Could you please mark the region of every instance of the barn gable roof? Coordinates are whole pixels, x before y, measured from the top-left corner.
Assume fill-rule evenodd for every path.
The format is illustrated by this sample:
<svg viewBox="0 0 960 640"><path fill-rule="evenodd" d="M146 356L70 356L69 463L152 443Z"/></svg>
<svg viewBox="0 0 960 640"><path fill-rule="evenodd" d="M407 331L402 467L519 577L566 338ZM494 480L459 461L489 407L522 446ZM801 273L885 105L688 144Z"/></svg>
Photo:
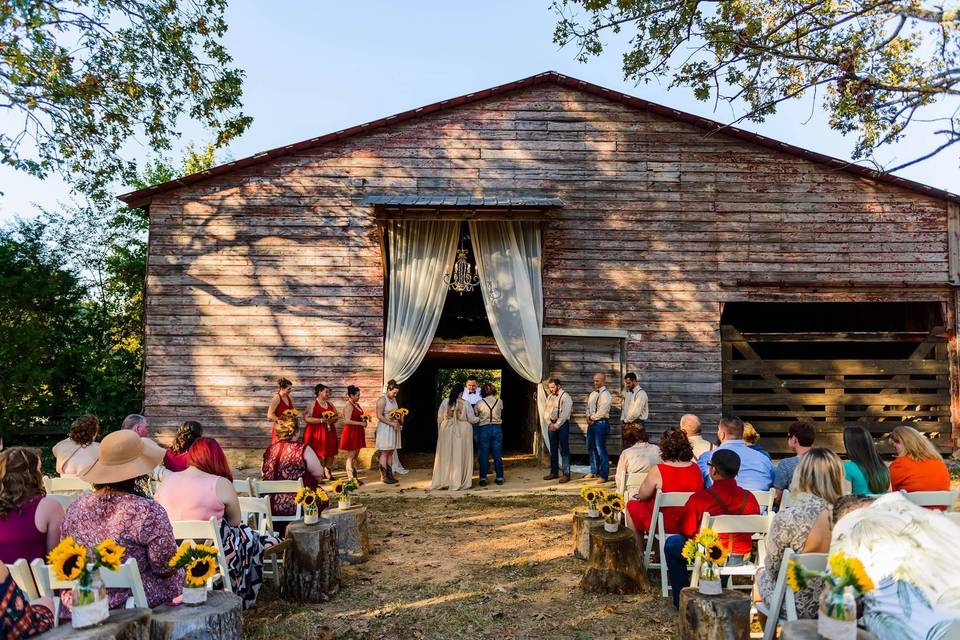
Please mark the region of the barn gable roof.
<svg viewBox="0 0 960 640"><path fill-rule="evenodd" d="M119 199L130 206L141 207L148 206L153 197L159 194L305 150L433 113L484 100L523 88L546 84L553 84L600 96L631 107L644 110L693 125L708 131L716 132L823 164L870 179L899 186L929 196L960 203L960 196L944 190L819 153L715 121L550 71L505 84L438 102L342 130L273 149L153 186L120 195Z"/></svg>

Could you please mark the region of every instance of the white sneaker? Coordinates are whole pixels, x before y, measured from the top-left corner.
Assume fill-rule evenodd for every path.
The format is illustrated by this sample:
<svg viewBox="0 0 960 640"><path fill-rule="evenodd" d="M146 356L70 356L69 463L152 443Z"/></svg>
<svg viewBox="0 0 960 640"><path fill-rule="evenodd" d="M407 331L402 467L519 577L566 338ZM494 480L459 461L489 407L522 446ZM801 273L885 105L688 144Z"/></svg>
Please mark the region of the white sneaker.
<svg viewBox="0 0 960 640"><path fill-rule="evenodd" d="M409 473L407 469L402 467L396 466L395 465L392 469L395 474L405 475Z"/></svg>

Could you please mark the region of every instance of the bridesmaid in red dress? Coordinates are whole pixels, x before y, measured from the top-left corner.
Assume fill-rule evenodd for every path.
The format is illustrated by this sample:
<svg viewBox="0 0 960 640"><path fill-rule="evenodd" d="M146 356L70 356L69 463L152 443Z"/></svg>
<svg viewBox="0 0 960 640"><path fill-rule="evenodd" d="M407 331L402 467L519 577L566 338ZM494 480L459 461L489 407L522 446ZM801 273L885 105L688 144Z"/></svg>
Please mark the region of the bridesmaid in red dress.
<svg viewBox="0 0 960 640"><path fill-rule="evenodd" d="M272 398L268 409L267 418L272 424L272 429L271 444L275 444L277 440L276 430L277 422L284 412L290 410L295 410L292 397L292 382L284 377L280 377L277 381L278 385L278 391Z"/></svg>
<svg viewBox="0 0 960 640"><path fill-rule="evenodd" d="M307 424L304 441L311 447L324 464L326 480L332 479L331 471L338 451L338 444L336 426L339 419L339 414L333 404L329 402L330 389L322 384L317 384L314 388L316 397L313 403L311 410L305 418ZM326 412L334 412L334 416L330 418L321 417Z"/></svg>
<svg viewBox="0 0 960 640"><path fill-rule="evenodd" d="M355 465L359 450L365 446L365 432L366 422L362 420L363 410L359 404L360 389L353 385L349 385L347 391L347 401L343 408L344 420L340 443L340 449L346 451L346 470L348 478L355 479L358 484L363 484L357 475Z"/></svg>

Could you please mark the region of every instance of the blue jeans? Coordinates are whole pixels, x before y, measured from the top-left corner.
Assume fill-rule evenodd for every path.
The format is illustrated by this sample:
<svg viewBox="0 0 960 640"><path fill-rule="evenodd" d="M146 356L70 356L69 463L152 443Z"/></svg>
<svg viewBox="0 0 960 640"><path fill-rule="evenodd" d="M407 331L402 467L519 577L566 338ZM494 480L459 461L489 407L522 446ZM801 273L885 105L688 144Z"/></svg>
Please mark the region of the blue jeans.
<svg viewBox="0 0 960 640"><path fill-rule="evenodd" d="M690 575L687 569L688 565L687 561L682 555L682 550L688 538L679 534L667 536L664 546L664 556L662 560L666 562L668 576L674 607L679 607L680 591L690 585ZM726 566L740 566L746 561L743 556L731 554L728 558ZM729 576L721 576L722 587L726 588Z"/></svg>
<svg viewBox="0 0 960 640"><path fill-rule="evenodd" d="M474 455L478 457L479 451L479 424L472 424L473 440L473 447Z"/></svg>
<svg viewBox="0 0 960 640"><path fill-rule="evenodd" d="M485 479L489 471L489 455L493 455L496 479L501 480L504 478L504 474L502 456L502 449L503 441L502 428L500 424L488 424L479 426L479 475L480 479Z"/></svg>
<svg viewBox="0 0 960 640"><path fill-rule="evenodd" d="M606 438L609 432L609 422L606 418L594 422L588 426L586 437L586 444L589 455L590 467L590 473L605 480L609 477L609 458L606 448Z"/></svg>
<svg viewBox="0 0 960 640"><path fill-rule="evenodd" d="M558 430L552 431L548 431L548 439L551 459L550 466L550 473L553 475L560 473L560 463L562 457L562 475L566 476L570 475L569 421L559 426Z"/></svg>

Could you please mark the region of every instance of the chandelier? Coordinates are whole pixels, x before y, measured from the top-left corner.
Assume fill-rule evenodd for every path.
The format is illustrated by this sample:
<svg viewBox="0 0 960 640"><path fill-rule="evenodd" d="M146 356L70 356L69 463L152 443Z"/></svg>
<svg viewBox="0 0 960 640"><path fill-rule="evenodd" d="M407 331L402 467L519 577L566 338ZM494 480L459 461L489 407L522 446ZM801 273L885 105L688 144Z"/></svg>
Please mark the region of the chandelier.
<svg viewBox="0 0 960 640"><path fill-rule="evenodd" d="M479 276L473 273L473 268L467 258L468 252L464 247L461 238L461 245L457 252L457 256L451 273L444 275L444 280L447 284L449 289L462 295L472 291L479 285Z"/></svg>

